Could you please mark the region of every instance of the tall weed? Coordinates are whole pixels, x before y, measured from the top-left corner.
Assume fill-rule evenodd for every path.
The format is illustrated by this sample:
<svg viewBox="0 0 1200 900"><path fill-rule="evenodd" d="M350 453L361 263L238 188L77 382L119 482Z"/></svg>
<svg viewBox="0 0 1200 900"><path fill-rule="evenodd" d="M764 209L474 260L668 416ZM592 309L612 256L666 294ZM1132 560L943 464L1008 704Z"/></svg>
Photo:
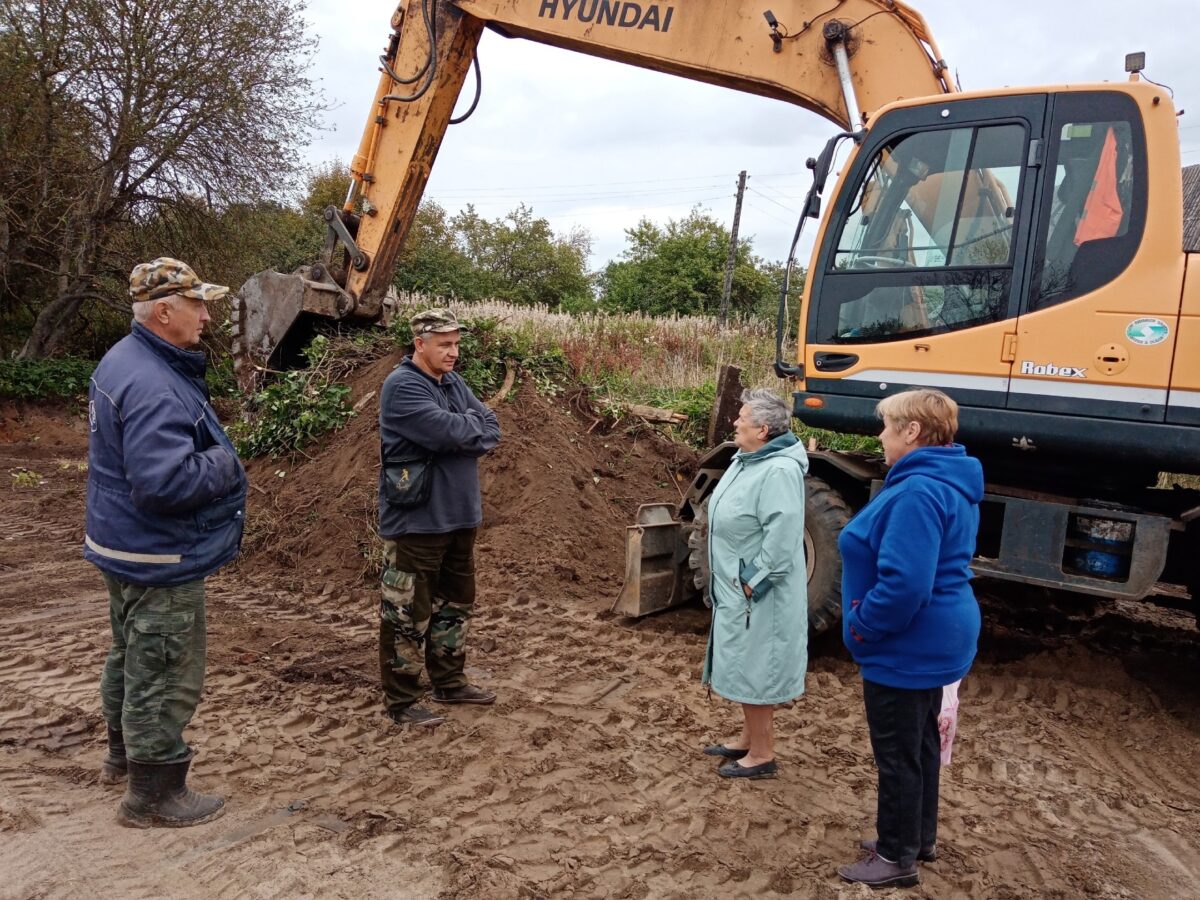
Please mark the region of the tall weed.
<svg viewBox="0 0 1200 900"><path fill-rule="evenodd" d="M671 409L688 415L688 424L672 429L672 435L700 448L705 445L718 372L725 363L740 366L742 382L750 387L768 387L790 401L788 385L774 376L774 324L749 317L721 326L715 318L696 316L651 317L643 314L563 313L541 306L519 306L499 301L456 303L417 294L403 294L400 299L390 330L397 341L406 346L412 338L406 321L414 312L436 305L451 305L459 319L478 336L464 335L462 373L475 390L486 395L499 386L501 358L512 357L542 385L558 383L564 375L587 388L598 408L617 417L625 404L636 403ZM819 446L874 453L880 450L875 438L811 429L796 421L793 428L804 441L815 440Z"/></svg>

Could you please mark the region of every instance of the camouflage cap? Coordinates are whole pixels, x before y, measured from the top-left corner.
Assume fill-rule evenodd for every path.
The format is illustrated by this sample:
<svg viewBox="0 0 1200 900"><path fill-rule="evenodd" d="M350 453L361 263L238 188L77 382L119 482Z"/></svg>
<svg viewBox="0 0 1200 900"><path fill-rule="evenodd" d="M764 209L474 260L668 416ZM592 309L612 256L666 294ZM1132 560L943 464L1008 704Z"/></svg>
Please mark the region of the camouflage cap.
<svg viewBox="0 0 1200 900"><path fill-rule="evenodd" d="M414 338L430 333L442 333L467 330L460 325L452 311L447 308L433 308L417 313L409 319Z"/></svg>
<svg viewBox="0 0 1200 900"><path fill-rule="evenodd" d="M191 268L180 260L161 256L151 262L137 265L131 273L129 292L132 303L161 299L173 295L179 295L197 300L212 301L224 297L229 291L229 287L202 282Z"/></svg>

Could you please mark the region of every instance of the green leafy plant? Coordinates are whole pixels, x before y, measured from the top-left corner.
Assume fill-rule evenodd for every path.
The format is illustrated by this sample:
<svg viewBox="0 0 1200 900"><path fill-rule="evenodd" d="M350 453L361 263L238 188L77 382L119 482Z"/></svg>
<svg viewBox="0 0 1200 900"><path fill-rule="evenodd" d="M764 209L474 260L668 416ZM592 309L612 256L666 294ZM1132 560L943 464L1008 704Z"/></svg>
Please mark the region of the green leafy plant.
<svg viewBox="0 0 1200 900"><path fill-rule="evenodd" d="M286 373L255 394L247 403L247 417L230 427L230 433L240 456L247 457L270 455L274 456L298 451L319 436L342 427L355 413L348 401L350 390L348 386L330 381L327 372L327 366L332 355L330 339L318 335L303 352L311 368Z"/></svg>
<svg viewBox="0 0 1200 900"><path fill-rule="evenodd" d="M50 359L0 359L0 397L23 400L40 400L54 398L72 398L87 393L89 381L97 363L87 360L67 357Z"/></svg>
<svg viewBox="0 0 1200 900"><path fill-rule="evenodd" d="M341 384L329 383L305 370L287 373L256 394L248 404L254 409L249 421L236 422L229 430L240 456L249 457L283 454L298 451L320 435L342 427L354 414L348 403L350 388Z"/></svg>
<svg viewBox="0 0 1200 900"><path fill-rule="evenodd" d="M509 366L515 366L533 381L538 391L544 395L555 396L563 391L563 384L570 373L570 366L562 349L555 342L552 334L548 337L531 328L513 327L496 317L460 318L464 329L461 335L460 358L456 369L476 395L487 399L502 387ZM401 347L412 347L412 334L407 315L396 317L390 325L391 336Z"/></svg>
<svg viewBox="0 0 1200 900"><path fill-rule="evenodd" d="M708 381L692 387L651 390L648 403L654 406L665 408L688 416L687 423L678 427L677 436L693 447L702 448L706 445L708 428L716 395L716 381Z"/></svg>
<svg viewBox="0 0 1200 900"><path fill-rule="evenodd" d="M45 480L35 471L27 469L22 467L11 471L12 483L13 487L37 487L45 483Z"/></svg>

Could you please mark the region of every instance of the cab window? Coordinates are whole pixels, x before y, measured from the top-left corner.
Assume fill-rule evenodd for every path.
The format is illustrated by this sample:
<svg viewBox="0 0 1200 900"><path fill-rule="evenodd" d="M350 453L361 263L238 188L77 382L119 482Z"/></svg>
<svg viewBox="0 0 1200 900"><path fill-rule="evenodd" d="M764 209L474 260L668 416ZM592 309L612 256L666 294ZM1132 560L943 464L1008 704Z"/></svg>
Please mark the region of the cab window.
<svg viewBox="0 0 1200 900"><path fill-rule="evenodd" d="M1145 217L1146 190L1144 139L1136 106L1131 99L1119 94L1062 94L1056 98L1047 163L1047 177L1038 232L1039 266L1035 271L1029 306L1035 310L1058 304L1098 288L1120 274L1136 254Z"/></svg>
<svg viewBox="0 0 1200 900"><path fill-rule="evenodd" d="M897 340L969 327L1002 318L1007 313L1013 258L1015 213L1022 184L1028 137L1023 124L1012 123L978 127L951 128L913 133L896 138L875 156L857 189L853 203L840 228L818 315L818 341L826 343Z"/></svg>

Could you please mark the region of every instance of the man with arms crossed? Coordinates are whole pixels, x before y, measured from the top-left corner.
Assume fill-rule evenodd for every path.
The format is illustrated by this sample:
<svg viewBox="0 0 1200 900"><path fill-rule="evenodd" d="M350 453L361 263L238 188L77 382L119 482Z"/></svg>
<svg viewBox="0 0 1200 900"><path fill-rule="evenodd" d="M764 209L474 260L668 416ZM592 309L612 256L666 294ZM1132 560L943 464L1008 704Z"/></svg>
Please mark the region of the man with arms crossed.
<svg viewBox="0 0 1200 900"><path fill-rule="evenodd" d="M454 367L459 355L461 328L451 310L434 308L412 316L413 352L385 379L380 398L381 469L379 493L380 533L384 542L380 635L380 665L386 712L397 724L435 726L445 719L418 703L424 693L418 683L423 666L427 669L436 703L494 703L495 693L469 684L464 672L466 634L475 599L474 543L482 515L477 459L496 447L501 436L496 415L476 398Z"/></svg>

